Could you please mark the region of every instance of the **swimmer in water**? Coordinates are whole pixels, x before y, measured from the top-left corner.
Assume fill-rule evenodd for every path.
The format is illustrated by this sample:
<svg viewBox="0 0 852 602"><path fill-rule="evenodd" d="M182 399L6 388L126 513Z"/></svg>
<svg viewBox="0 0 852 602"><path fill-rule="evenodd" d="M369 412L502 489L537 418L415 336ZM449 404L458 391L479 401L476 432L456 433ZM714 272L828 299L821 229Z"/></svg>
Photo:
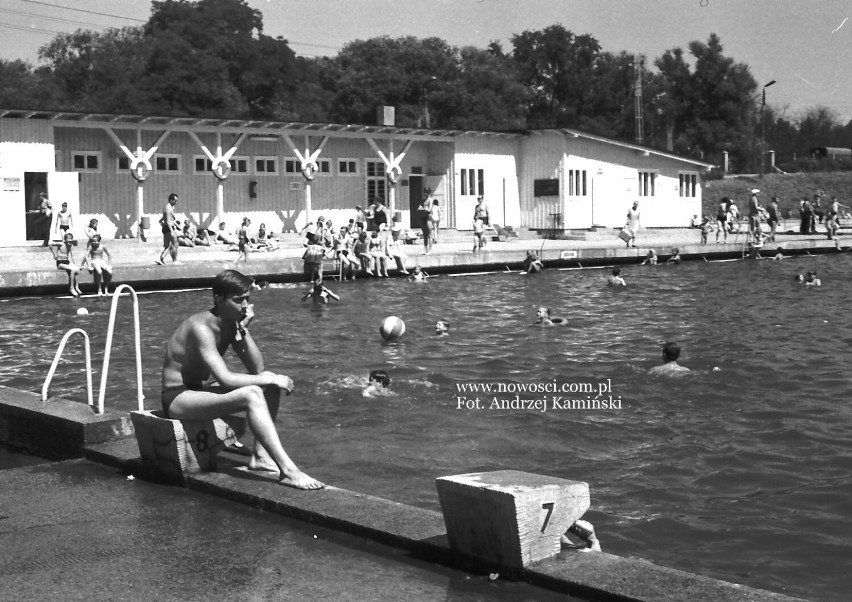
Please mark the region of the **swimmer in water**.
<svg viewBox="0 0 852 602"><path fill-rule="evenodd" d="M777 249L777 253L776 254L773 258L774 261L779 261L784 259L783 251L783 247L779 246Z"/></svg>
<svg viewBox="0 0 852 602"><path fill-rule="evenodd" d="M608 279L608 285L613 286L626 286L626 283L621 275L621 267L615 267L612 271L612 275Z"/></svg>
<svg viewBox="0 0 852 602"><path fill-rule="evenodd" d="M643 261L641 265L657 265L657 257L654 249L650 249L646 257Z"/></svg>
<svg viewBox="0 0 852 602"><path fill-rule="evenodd" d="M821 286L821 281L817 274L817 270L808 271L807 276L804 280L804 286L809 287L817 287Z"/></svg>
<svg viewBox="0 0 852 602"><path fill-rule="evenodd" d="M439 336L448 336L449 333L450 323L443 320L441 320L436 322L435 330L436 329L435 335Z"/></svg>
<svg viewBox="0 0 852 602"><path fill-rule="evenodd" d="M567 531L561 538L561 543L565 548L572 549L577 549L584 552L596 551L600 552L602 551L599 540L597 539L593 525L589 522L584 520L577 520ZM568 537L569 534L579 539L583 543L577 544Z"/></svg>
<svg viewBox="0 0 852 602"><path fill-rule="evenodd" d="M672 256L665 262L668 264L677 264L681 263L681 258L679 254L679 250L676 246L672 251Z"/></svg>
<svg viewBox="0 0 852 602"><path fill-rule="evenodd" d="M409 281L425 281L430 276L423 271L420 266L416 266L413 271L412 274L408 277Z"/></svg>
<svg viewBox="0 0 852 602"><path fill-rule="evenodd" d="M386 395L390 394L386 387L389 387L390 379L387 373L382 370L372 370L369 375L369 382L367 386L362 392L362 397L372 397Z"/></svg>
<svg viewBox="0 0 852 602"><path fill-rule="evenodd" d="M663 365L652 367L647 373L660 376L682 376L692 371L689 368L679 365L677 361L679 357L681 350L679 346L676 342L666 342L662 347Z"/></svg>
<svg viewBox="0 0 852 602"><path fill-rule="evenodd" d="M567 325L567 319L560 317L552 317L550 308L544 307L539 307L537 311L537 321L534 325L541 326L546 326Z"/></svg>
<svg viewBox="0 0 852 602"><path fill-rule="evenodd" d="M340 297L322 285L322 278L316 280L313 286L303 295L302 300L303 302L312 297L314 303L318 303L327 304L330 297L340 302Z"/></svg>
<svg viewBox="0 0 852 602"><path fill-rule="evenodd" d="M544 268L543 263L536 252L533 250L528 250L527 255L523 263L523 271L528 274L541 272Z"/></svg>

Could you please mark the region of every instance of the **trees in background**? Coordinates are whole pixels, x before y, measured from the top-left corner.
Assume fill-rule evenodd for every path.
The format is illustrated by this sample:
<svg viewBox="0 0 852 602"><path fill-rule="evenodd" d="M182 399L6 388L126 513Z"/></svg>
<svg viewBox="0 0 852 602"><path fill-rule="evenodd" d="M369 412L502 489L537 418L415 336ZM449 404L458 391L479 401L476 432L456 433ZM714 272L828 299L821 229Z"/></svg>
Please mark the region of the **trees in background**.
<svg viewBox="0 0 852 602"><path fill-rule="evenodd" d="M577 35L559 24L514 35L506 52L495 42L484 49L451 46L439 38L381 37L350 42L334 57L311 59L297 57L285 40L264 35L262 15L243 0L153 0L150 20L143 26L94 32L82 30L57 36L39 51L43 66L35 68L21 61L0 61L0 103L2 107L93 112L374 124L378 106L395 106L397 126L451 129L502 130L568 127L630 142L635 138L634 89L636 78L633 54L605 52L592 35ZM721 164L725 150L734 171L757 170L762 129L759 89L747 65L726 56L720 39L712 34L706 42L690 42L687 53L674 47L655 60L642 78L645 144ZM797 119L790 119L767 106L764 114L767 146L776 150L778 162L805 155L814 146L852 147L852 122L841 127L837 115L823 106L811 109Z"/></svg>

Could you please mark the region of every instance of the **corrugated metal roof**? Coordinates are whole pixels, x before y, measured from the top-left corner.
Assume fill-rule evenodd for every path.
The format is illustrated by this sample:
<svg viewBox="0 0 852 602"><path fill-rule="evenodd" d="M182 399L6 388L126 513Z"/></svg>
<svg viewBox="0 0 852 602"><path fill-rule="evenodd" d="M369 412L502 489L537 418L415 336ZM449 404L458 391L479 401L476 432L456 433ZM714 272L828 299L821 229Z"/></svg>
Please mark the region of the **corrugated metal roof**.
<svg viewBox="0 0 852 602"><path fill-rule="evenodd" d="M534 130L492 131L410 128L376 125L289 122L242 119L151 116L124 114L90 113L4 109L0 108L0 118L35 119L49 120L64 125L77 125L83 127L127 127L149 129L173 128L215 131L222 129L260 135L266 134L271 135L287 133L323 135L369 135L385 137L400 137L428 139L439 141L447 141L462 135L513 138L543 134L548 132L580 137L635 150L639 152L693 164L709 169L713 164L673 154L634 144L623 142L568 128Z"/></svg>
<svg viewBox="0 0 852 602"><path fill-rule="evenodd" d="M533 135L550 132L563 134L572 136L576 138L584 138L600 142L634 150L643 154L659 156L704 167L708 169L715 167L714 164L665 152L639 145L615 140L576 130L565 128L534 130L530 132Z"/></svg>

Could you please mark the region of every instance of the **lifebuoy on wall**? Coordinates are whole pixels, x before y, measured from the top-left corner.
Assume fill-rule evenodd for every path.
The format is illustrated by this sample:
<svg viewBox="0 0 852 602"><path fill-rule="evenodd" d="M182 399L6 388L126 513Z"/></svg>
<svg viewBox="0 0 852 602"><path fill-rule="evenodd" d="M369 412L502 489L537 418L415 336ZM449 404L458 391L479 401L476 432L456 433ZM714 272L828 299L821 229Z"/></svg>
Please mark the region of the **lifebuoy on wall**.
<svg viewBox="0 0 852 602"><path fill-rule="evenodd" d="M211 168L215 177L220 180L224 180L227 179L231 172L231 166L228 160L221 158L217 158L213 163L212 168Z"/></svg>
<svg viewBox="0 0 852 602"><path fill-rule="evenodd" d="M386 169L386 176L389 182L395 184L398 180L402 173L402 169L398 166L394 165Z"/></svg>
<svg viewBox="0 0 852 602"><path fill-rule="evenodd" d="M314 161L302 161L301 171L306 180L311 181L315 178L315 175L319 168L318 164Z"/></svg>
<svg viewBox="0 0 852 602"><path fill-rule="evenodd" d="M132 160L130 168L132 176L139 182L144 182L148 177L152 168L150 162L144 157L137 157Z"/></svg>

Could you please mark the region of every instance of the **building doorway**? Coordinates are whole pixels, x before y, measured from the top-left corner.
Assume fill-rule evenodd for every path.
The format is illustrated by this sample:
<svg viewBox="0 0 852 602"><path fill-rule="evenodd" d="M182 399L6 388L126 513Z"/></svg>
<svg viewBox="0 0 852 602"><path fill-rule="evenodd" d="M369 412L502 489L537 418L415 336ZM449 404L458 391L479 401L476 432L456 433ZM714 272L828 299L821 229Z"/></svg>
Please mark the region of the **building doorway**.
<svg viewBox="0 0 852 602"><path fill-rule="evenodd" d="M40 193L48 194L47 179L47 173L39 172L25 172L24 177L25 210L26 226L26 240L44 240L51 226L51 216L46 216L40 212Z"/></svg>
<svg viewBox="0 0 852 602"><path fill-rule="evenodd" d="M408 188L409 192L409 209L410 211L409 228L422 228L422 221L418 211L426 196L425 183L424 175L410 175Z"/></svg>

